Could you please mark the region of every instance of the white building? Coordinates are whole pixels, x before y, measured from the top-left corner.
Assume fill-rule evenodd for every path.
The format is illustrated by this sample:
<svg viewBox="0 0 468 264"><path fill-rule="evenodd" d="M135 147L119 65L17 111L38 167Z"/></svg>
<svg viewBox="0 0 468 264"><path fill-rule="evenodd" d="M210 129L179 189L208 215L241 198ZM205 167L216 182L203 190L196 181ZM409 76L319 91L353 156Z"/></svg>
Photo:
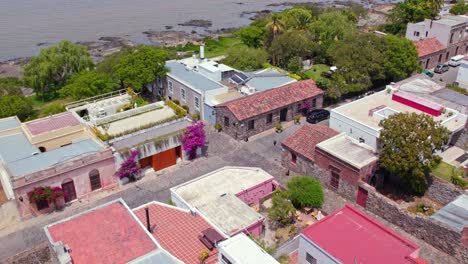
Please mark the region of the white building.
<svg viewBox="0 0 468 264"><path fill-rule="evenodd" d="M379 125L380 121L394 114L404 112L412 112L420 114L429 114L433 116L435 121L439 121L450 131L452 136L456 133L460 133L464 129L467 118L467 116L455 110L446 107L427 99L399 89L395 86L387 85L386 90L371 95L336 108L331 110L330 121L330 127L335 130L347 133L347 135L357 140L370 146L377 151L380 148L379 143L379 139L381 128Z"/></svg>
<svg viewBox="0 0 468 264"><path fill-rule="evenodd" d="M226 240L218 244L219 262L221 264L280 264L276 260L256 244L252 239L248 238L245 234L241 233Z"/></svg>
<svg viewBox="0 0 468 264"><path fill-rule="evenodd" d="M468 61L464 60L462 60L458 70L456 81L458 84L458 86L464 88L468 91Z"/></svg>

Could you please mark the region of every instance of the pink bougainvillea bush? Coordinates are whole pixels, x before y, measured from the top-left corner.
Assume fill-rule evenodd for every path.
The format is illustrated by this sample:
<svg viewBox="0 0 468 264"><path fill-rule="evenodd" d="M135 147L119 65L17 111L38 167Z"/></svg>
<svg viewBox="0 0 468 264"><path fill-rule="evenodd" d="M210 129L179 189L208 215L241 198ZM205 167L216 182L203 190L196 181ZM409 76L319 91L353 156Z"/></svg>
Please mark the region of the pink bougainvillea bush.
<svg viewBox="0 0 468 264"><path fill-rule="evenodd" d="M183 150L187 152L189 156L189 159L193 159L196 158L196 153L198 148L205 146L206 142L206 137L204 129L204 123L199 121L193 121L192 125L187 127L182 138Z"/></svg>
<svg viewBox="0 0 468 264"><path fill-rule="evenodd" d="M130 179L130 180L134 180L135 176L139 169L138 166L137 161L136 163L135 159L138 154L138 150L133 150L130 155L121 165L117 173L117 176L121 179L126 177Z"/></svg>

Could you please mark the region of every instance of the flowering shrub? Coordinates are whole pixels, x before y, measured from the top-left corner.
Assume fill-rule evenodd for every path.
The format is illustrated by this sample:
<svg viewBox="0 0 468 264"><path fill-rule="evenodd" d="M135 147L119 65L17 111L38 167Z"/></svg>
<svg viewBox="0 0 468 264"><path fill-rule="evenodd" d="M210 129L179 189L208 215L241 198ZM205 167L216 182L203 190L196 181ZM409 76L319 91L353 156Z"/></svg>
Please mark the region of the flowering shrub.
<svg viewBox="0 0 468 264"><path fill-rule="evenodd" d="M182 138L183 148L189 155L189 159L194 159L196 156L196 152L199 147L201 147L205 146L206 141L206 137L204 129L204 123L202 122L197 121L193 121L192 125L187 127Z"/></svg>
<svg viewBox="0 0 468 264"><path fill-rule="evenodd" d="M62 188L57 186L52 188L53 192L53 196L52 198L54 202L59 198L61 197L65 197L65 193L63 192Z"/></svg>
<svg viewBox="0 0 468 264"><path fill-rule="evenodd" d="M138 166L136 161L135 160L136 156L138 155L138 151L134 149L131 153L130 157L122 163L120 168L117 173L118 177L121 179L126 177L130 179L134 179L135 174L138 172Z"/></svg>
<svg viewBox="0 0 468 264"><path fill-rule="evenodd" d="M40 200L45 200L49 203L51 203L53 201L54 197L54 190L51 188L47 186L43 186L45 187L37 187L35 188L31 191L27 193L29 200L30 203L35 203Z"/></svg>
<svg viewBox="0 0 468 264"><path fill-rule="evenodd" d="M305 110L309 110L310 106L311 108L311 103L312 102L309 101L305 102L305 103L301 105L300 110L304 111Z"/></svg>

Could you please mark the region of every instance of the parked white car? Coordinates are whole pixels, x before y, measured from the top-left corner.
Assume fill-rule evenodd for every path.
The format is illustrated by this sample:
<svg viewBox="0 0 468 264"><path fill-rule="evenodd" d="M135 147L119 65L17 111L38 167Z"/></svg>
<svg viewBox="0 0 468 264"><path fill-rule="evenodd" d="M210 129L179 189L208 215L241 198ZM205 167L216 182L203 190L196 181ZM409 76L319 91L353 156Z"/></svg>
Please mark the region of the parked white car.
<svg viewBox="0 0 468 264"><path fill-rule="evenodd" d="M463 55L458 55L453 57L452 57L448 63L449 66L456 67L460 65L461 64L461 60L464 59L465 56Z"/></svg>

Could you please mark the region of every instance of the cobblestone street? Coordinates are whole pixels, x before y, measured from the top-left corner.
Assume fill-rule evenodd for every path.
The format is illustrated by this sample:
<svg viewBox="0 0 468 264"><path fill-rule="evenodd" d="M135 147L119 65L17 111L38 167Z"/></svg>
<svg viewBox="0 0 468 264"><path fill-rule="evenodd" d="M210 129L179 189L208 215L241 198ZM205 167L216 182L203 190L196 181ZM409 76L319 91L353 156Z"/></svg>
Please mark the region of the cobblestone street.
<svg viewBox="0 0 468 264"><path fill-rule="evenodd" d="M15 224L0 230L0 260L28 249L46 240L43 227L47 224L117 198L122 197L127 203L132 208L154 200L168 202L170 197L169 188L187 181L224 166L251 166L260 167L274 176L279 183L284 184L290 176L286 176L285 170L280 163L281 150L280 141L301 127L290 123L285 125L284 133L276 133L272 130L251 138L249 142L238 142L223 133L219 133L209 130L208 135L209 142L207 156L199 158L194 161L184 161L177 165L159 172L146 176L138 182L129 184L112 193L106 193L100 196L105 196L76 202L61 212L56 212ZM411 236L376 216L384 224L421 246L421 256L431 263L458 263L455 259L435 249L424 242ZM324 212L329 213L344 205L346 201L340 196L333 192L325 190L325 203L322 208Z"/></svg>

